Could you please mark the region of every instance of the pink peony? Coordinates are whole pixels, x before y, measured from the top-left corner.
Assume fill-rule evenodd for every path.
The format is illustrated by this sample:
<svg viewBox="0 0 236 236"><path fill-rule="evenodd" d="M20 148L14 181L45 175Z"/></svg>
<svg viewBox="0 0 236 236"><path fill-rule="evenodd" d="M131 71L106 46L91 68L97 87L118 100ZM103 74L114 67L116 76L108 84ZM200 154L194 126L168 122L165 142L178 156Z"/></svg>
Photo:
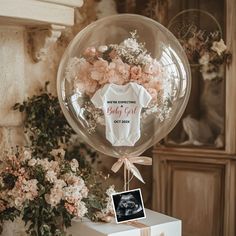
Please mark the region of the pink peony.
<svg viewBox="0 0 236 236"><path fill-rule="evenodd" d="M115 69L111 69L107 74L106 76L107 76L109 84L110 83L115 83L113 84L123 85L124 82Z"/></svg>
<svg viewBox="0 0 236 236"><path fill-rule="evenodd" d="M71 204L67 203L64 204L64 205L67 211L68 211L72 216L75 210L75 206Z"/></svg>
<svg viewBox="0 0 236 236"><path fill-rule="evenodd" d="M141 78L142 74L142 69L139 65L137 66L132 66L130 70L131 81L137 81Z"/></svg>
<svg viewBox="0 0 236 236"><path fill-rule="evenodd" d="M109 68L108 67L109 65L107 61L102 59L103 58L100 58L96 61L95 61L91 69L91 78L94 80L99 81L103 79Z"/></svg>
<svg viewBox="0 0 236 236"><path fill-rule="evenodd" d="M115 59L110 64L110 66L113 62L115 67L116 68L114 68L121 78L122 82L122 84L129 81L130 71L130 66L126 63L125 63L120 59L122 58L117 58Z"/></svg>

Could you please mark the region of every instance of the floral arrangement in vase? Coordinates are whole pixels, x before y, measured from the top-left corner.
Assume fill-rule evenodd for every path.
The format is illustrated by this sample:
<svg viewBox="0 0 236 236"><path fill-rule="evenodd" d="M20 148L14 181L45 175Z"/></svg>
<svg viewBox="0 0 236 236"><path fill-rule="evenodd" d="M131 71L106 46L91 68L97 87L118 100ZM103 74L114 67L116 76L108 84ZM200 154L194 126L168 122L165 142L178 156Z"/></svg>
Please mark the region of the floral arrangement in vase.
<svg viewBox="0 0 236 236"><path fill-rule="evenodd" d="M153 113L157 113L160 120L164 120L168 115L170 111L170 101L175 90L173 82L171 83L172 76L158 60L152 57L145 47L145 44L138 41L138 36L136 31L130 33L130 37L125 39L119 44L101 45L97 47L89 47L85 49L81 57L74 57L69 60L66 68L65 77L66 81L72 84L74 92L80 96L84 96L86 101L83 105L83 107L86 112L87 117L86 117L90 127L90 131L94 133L97 124L104 124L104 117L103 113L100 109L96 109L90 100L97 90L111 83L119 85L124 85L128 83L133 82L144 87L151 96L152 100L149 105L144 111L141 118L145 118L147 114Z"/></svg>
<svg viewBox="0 0 236 236"><path fill-rule="evenodd" d="M111 200L107 194L115 193L114 186L106 186L106 180L108 177L94 170L90 163L95 162L98 158L95 152L82 143L73 146L75 135L73 131L67 123L63 115L56 97L46 91L41 91L41 94L30 98L22 104L16 104L13 108L25 113L25 132L30 142L27 147L15 147L1 153L0 172L0 229L3 230L3 223L9 220L13 221L19 216L25 223L25 232L31 236L61 236L66 235L65 228L70 226L73 218L81 218L85 216L92 220L98 220L109 221L109 216L113 211L111 207Z"/></svg>

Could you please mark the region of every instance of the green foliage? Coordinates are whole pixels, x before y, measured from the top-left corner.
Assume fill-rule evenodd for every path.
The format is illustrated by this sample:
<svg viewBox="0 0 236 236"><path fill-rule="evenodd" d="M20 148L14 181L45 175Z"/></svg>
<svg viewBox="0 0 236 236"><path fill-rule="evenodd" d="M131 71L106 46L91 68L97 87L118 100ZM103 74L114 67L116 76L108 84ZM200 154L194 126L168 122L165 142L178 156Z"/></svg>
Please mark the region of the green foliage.
<svg viewBox="0 0 236 236"><path fill-rule="evenodd" d="M2 226L4 222L5 221L9 221L9 220L13 222L16 218L20 216L20 211L16 209L13 207L9 208L8 208L1 212L0 215L0 234L1 234L3 229Z"/></svg>
<svg viewBox="0 0 236 236"><path fill-rule="evenodd" d="M66 211L64 207L54 208L47 204L43 197L39 197L34 201L29 202L28 206L24 208L23 216L22 220L23 219L26 224L30 224L29 229L28 227L27 233L31 236L52 236L56 235L61 236L65 235L63 227L65 226L68 227L71 225L72 216Z"/></svg>
<svg viewBox="0 0 236 236"><path fill-rule="evenodd" d="M57 98L47 91L48 81L45 85L45 89L41 90L41 94L37 96L36 95L26 101L21 104L18 103L14 105L13 109L25 113L25 119L24 123L25 127L25 131L30 139L36 155L39 155L43 157L44 154L48 154L52 149L57 149L60 143L68 143L71 136L74 132L65 119L61 109Z"/></svg>
<svg viewBox="0 0 236 236"><path fill-rule="evenodd" d="M51 161L56 157L51 154L52 150L60 148L62 145L65 152L65 159L69 161L73 159L77 159L79 163L79 168L78 173L84 180L89 189L89 193L88 198L84 200L88 209L87 217L93 220L97 220L96 213L105 207L105 200L106 196L105 191L105 178L102 173L95 171L90 164L96 162L98 158L97 153L86 146L85 144L81 143L74 145L71 144L71 137L75 134L64 117L57 98L47 91L48 83L46 83L40 95L36 95L29 98L21 104L15 104L13 109L25 114L24 126L26 135L30 141L30 148L32 151L32 157L41 159L46 158ZM0 223L8 220L12 220L21 215L23 220L27 226L27 233L31 236L65 236L63 227L69 227L73 216L65 209L63 200L57 207L53 207L45 201L45 194L49 193L52 186L45 179L45 172L40 164L27 169L31 178L38 180L38 196L32 201L28 201L21 212L14 208L8 208L0 213ZM18 178L13 173L8 173L2 176L4 186L0 186L0 190L4 188L9 190L13 188ZM61 175L68 172L71 167L66 162L61 169ZM59 153L58 158L61 158Z"/></svg>

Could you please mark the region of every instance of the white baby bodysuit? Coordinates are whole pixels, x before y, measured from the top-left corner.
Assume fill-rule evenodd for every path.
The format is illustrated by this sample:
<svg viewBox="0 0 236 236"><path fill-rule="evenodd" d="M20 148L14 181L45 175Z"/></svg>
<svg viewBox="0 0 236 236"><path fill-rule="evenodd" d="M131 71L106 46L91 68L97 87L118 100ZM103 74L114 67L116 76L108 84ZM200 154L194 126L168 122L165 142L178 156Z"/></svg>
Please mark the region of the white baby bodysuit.
<svg viewBox="0 0 236 236"><path fill-rule="evenodd" d="M140 137L140 116L142 108L147 106L151 100L151 96L144 87L139 85L136 83L131 82L125 85L107 84L103 88L98 90L94 95L91 100L95 107L100 108L103 110L105 116L106 130L106 137L110 142L114 146L134 146Z"/></svg>

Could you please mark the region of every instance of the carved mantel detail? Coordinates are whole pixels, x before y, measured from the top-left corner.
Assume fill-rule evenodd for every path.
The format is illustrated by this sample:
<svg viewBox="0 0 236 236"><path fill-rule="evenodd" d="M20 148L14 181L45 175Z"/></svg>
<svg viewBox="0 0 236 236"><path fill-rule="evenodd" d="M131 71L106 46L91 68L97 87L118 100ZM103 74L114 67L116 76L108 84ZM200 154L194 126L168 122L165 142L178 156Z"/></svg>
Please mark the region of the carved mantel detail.
<svg viewBox="0 0 236 236"><path fill-rule="evenodd" d="M27 44L28 51L31 57L34 62L38 62L45 59L52 46L56 43L62 32L65 28L65 26L53 25L52 25L48 27L27 27L27 38L28 46Z"/></svg>

